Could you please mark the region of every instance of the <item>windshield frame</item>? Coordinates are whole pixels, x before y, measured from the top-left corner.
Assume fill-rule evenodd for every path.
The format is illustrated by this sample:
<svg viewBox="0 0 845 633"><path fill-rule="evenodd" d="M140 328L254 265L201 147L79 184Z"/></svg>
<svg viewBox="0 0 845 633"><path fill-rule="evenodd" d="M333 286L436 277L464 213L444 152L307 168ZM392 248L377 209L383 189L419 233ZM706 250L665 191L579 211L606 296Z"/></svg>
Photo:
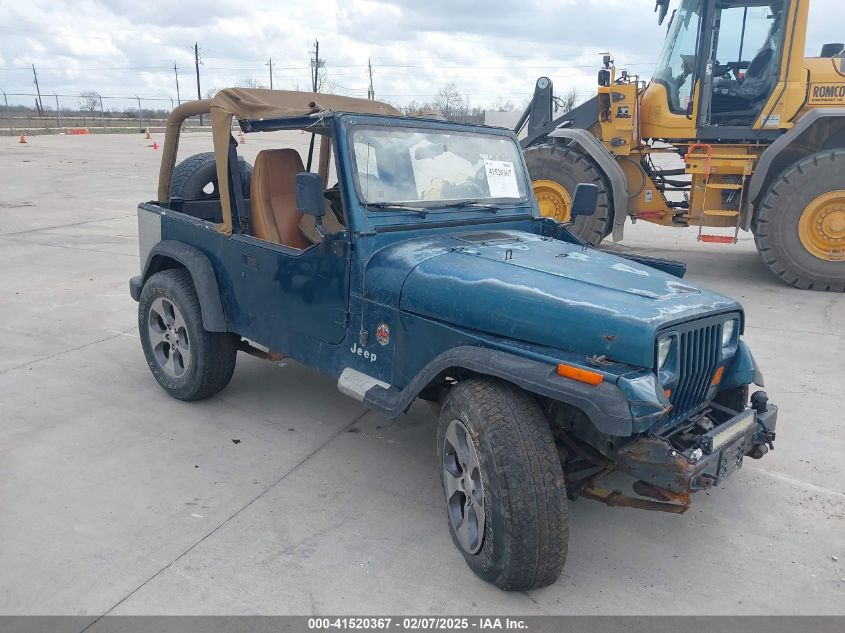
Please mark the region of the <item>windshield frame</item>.
<svg viewBox="0 0 845 633"><path fill-rule="evenodd" d="M345 150L349 168L348 174L359 205L370 214L383 213L394 215L398 212L404 215L413 214L413 209L401 208L402 204L423 209L428 213L467 212L495 208L529 207L533 204L531 182L524 160L523 150L511 131L503 128L498 128L448 121L444 122L425 119L393 119L369 117L365 120L356 118L345 120ZM376 201L367 201L361 190L358 174L358 161L354 146L354 132L363 128L380 130L408 130L449 134L482 135L506 139L512 143L518 160L513 163L518 172L517 178L526 193L520 198L506 198L474 197L434 200L394 200L375 207ZM464 201L478 201L478 205L455 207L454 203ZM390 206L392 201L401 206Z"/></svg>
<svg viewBox="0 0 845 633"><path fill-rule="evenodd" d="M681 4L672 15L653 76L652 81L665 87L667 94L667 105L671 113L689 115L694 106L700 75L699 71L701 46L705 22L707 18L707 8L704 0L682 0ZM671 92L675 89L665 77L666 71L673 77L671 62L683 30L687 32L692 32L686 28L692 24L683 25L684 19L683 11L687 11L691 22L697 18L698 22L694 46L692 54L696 60L689 76L689 102L685 109L679 85L678 90L678 106L674 103ZM677 52L678 56L691 54Z"/></svg>

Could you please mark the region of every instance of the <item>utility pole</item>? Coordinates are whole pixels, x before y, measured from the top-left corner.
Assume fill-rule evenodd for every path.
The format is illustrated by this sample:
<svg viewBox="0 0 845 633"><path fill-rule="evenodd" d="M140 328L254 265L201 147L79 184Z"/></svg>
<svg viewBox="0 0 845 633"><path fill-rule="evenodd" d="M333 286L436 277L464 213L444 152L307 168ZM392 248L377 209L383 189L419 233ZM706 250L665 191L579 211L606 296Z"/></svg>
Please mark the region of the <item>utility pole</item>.
<svg viewBox="0 0 845 633"><path fill-rule="evenodd" d="M181 104L180 91L179 87L178 72L177 66L175 60L173 65L175 76L176 87L177 93L177 101L180 106Z"/></svg>
<svg viewBox="0 0 845 633"><path fill-rule="evenodd" d="M34 83L35 83L38 95L38 101L37 103L39 116L43 116L43 107L41 95L37 77L37 72L33 63L32 68L34 76Z"/></svg>
<svg viewBox="0 0 845 633"><path fill-rule="evenodd" d="M8 103L7 95L4 90L3 93L6 111L8 120L9 130L9 135L14 137L13 129L11 113Z"/></svg>
<svg viewBox="0 0 845 633"><path fill-rule="evenodd" d="M269 70L270 88L272 91L273 87L273 65L272 58L270 58L269 61Z"/></svg>
<svg viewBox="0 0 845 633"><path fill-rule="evenodd" d="M311 65L313 69L312 86L312 92L318 92L319 84L319 70L325 67L325 60L320 59L319 54L319 41L315 39L315 49L314 56L311 60Z"/></svg>
<svg viewBox="0 0 845 633"><path fill-rule="evenodd" d="M195 56L196 82L197 81L197 95L198 101L202 99L201 93L200 80L199 66L198 47L198 43L195 42L194 50ZM203 127L203 116L201 113L199 116L200 122L200 126Z"/></svg>
<svg viewBox="0 0 845 633"><path fill-rule="evenodd" d="M368 57L368 68L369 82L368 95L368 99L374 100L373 74L371 61Z"/></svg>
<svg viewBox="0 0 845 633"><path fill-rule="evenodd" d="M313 71L312 84L313 92L318 93L318 79L319 69L326 63L319 56L319 41L315 39L315 45L314 56L311 60ZM315 135L313 132L311 135L307 160L306 170L310 172L313 158L315 139Z"/></svg>

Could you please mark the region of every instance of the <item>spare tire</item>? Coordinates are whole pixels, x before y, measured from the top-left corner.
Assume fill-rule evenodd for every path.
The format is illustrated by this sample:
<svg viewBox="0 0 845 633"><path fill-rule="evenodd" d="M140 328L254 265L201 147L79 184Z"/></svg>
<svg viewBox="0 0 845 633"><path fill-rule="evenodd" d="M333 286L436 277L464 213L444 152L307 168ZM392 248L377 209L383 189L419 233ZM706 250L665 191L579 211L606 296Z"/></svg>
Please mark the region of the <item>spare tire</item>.
<svg viewBox="0 0 845 633"><path fill-rule="evenodd" d="M219 199L219 192L215 156L213 152L206 152L191 156L182 161L174 168L171 180L171 198L180 198L184 200L206 200ZM240 172L243 196L249 198L250 182L253 167L244 159L239 157Z"/></svg>

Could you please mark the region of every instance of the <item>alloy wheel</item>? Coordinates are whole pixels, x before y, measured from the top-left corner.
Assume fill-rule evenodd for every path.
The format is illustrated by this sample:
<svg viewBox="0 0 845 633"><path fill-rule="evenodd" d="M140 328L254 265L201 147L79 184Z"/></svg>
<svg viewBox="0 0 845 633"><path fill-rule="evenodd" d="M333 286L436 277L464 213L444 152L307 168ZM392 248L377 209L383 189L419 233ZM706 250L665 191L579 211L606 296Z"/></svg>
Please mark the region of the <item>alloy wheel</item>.
<svg viewBox="0 0 845 633"><path fill-rule="evenodd" d="M459 420L452 420L448 426L444 438L442 476L449 520L461 547L469 554L475 554L482 546L486 516L484 493L478 454L465 425Z"/></svg>

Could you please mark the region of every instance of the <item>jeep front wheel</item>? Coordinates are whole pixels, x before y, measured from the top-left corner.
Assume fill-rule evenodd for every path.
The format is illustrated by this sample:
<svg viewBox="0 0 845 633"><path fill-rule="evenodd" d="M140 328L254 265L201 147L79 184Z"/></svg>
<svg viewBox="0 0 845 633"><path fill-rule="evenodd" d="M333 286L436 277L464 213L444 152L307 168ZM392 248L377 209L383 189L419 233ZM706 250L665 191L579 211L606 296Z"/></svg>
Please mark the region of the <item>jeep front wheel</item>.
<svg viewBox="0 0 845 633"><path fill-rule="evenodd" d="M447 396L438 418L437 447L448 522L453 541L472 570L481 578L505 590L522 591L550 585L558 579L565 562L568 538L567 499L562 467L548 423L536 400L529 394L505 382L476 377L459 383Z"/></svg>
<svg viewBox="0 0 845 633"><path fill-rule="evenodd" d="M161 387L172 396L181 400L198 400L217 393L228 384L234 371L239 338L230 333L207 332L203 327L200 304L189 272L185 269L164 270L151 276L144 285L139 302L139 333L143 349L149 368Z"/></svg>

